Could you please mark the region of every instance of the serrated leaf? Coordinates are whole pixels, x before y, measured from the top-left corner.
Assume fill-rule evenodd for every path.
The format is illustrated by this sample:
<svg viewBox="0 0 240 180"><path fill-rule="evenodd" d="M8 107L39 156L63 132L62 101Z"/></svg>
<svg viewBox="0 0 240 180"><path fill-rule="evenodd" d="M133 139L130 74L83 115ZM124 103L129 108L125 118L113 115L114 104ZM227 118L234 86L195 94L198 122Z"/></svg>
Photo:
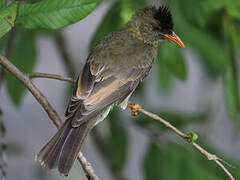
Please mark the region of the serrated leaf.
<svg viewBox="0 0 240 180"><path fill-rule="evenodd" d="M11 62L24 73L28 73L32 72L36 61L36 51L35 36L34 32L27 30L29 31L22 31L20 35L20 39L16 42L13 54L11 58ZM15 105L20 105L21 101L26 90L25 86L15 78L12 74L8 73L7 78L7 87L8 93L10 97Z"/></svg>
<svg viewBox="0 0 240 180"><path fill-rule="evenodd" d="M172 74L178 79L184 81L187 79L187 70L184 58L181 52L181 48L177 47L175 44L171 43L167 42L169 43L165 43L160 46L161 49L159 53L160 53L158 57L161 58L160 61L164 61L165 62L167 67Z"/></svg>
<svg viewBox="0 0 240 180"><path fill-rule="evenodd" d="M19 13L17 19L17 23L21 24L22 25L26 28L30 28L34 29L38 28L51 29L59 29L71 24L75 23L85 17L95 9L100 0L60 0L62 1L56 0L45 0L40 2L31 4L22 4L19 8Z"/></svg>
<svg viewBox="0 0 240 180"><path fill-rule="evenodd" d="M111 111L109 115L110 121L110 137L109 144L110 142L111 153L112 159L115 164L115 165L119 170L123 170L126 161L127 149L128 142L127 139L127 133L120 118L119 117L118 113L115 109Z"/></svg>
<svg viewBox="0 0 240 180"><path fill-rule="evenodd" d="M17 14L18 2L15 2L11 4L6 8L1 11L0 12L0 38L4 36L7 32L11 30L11 29L14 25Z"/></svg>

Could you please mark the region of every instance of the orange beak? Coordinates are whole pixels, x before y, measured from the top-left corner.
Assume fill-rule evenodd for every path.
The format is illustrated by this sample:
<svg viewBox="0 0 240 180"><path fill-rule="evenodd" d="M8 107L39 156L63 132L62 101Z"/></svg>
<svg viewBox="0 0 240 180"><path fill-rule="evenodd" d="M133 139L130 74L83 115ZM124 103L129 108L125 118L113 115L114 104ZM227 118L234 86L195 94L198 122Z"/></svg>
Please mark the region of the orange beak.
<svg viewBox="0 0 240 180"><path fill-rule="evenodd" d="M172 31L172 35L166 34L164 34L164 36L166 39L171 41L175 43L180 46L180 47L185 48L185 45L184 44L178 36Z"/></svg>

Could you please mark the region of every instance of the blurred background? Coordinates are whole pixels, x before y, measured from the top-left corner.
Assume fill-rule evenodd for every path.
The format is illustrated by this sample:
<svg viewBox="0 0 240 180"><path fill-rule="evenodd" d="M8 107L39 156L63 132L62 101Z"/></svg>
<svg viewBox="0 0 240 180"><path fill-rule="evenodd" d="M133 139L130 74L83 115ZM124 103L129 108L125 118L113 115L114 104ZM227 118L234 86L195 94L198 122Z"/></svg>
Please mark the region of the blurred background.
<svg viewBox="0 0 240 180"><path fill-rule="evenodd" d="M26 73L33 72L53 73L68 77L76 78L90 51L94 44L106 34L123 26L131 17L136 10L147 5L168 5L173 15L175 31L186 45L186 49L182 49L169 42L162 43L159 49L160 53L147 79L138 87L130 101L140 103L146 109L159 115L185 132L196 132L199 137L197 141L210 152L214 153L237 167L237 169L229 169L236 179L240 178L239 92L240 28L240 0L204 0L200 1L196 0L149 1L145 0L105 0L98 3L94 11L85 18L60 30L45 30L41 28L26 29L24 25L16 25L13 29L0 39L0 48L1 54L5 55L21 70ZM201 154L160 123L154 121L143 115L131 118L129 110L121 111L115 108L108 118L94 129L90 134L83 148L83 153L91 163L100 179L111 180L212 180L227 179L227 176L214 163L209 161ZM0 117L0 174L6 172L7 179L30 180L44 180L67 179L60 176L54 171L50 172L43 168L34 160L35 156L46 142L55 134L56 129L42 108L30 93L9 73L1 73L0 108L2 113ZM48 79L33 79L34 84L40 89L64 120L64 113L72 87L71 83ZM68 179L86 179L79 163L77 161ZM32 3L37 1L32 0L23 2Z"/></svg>

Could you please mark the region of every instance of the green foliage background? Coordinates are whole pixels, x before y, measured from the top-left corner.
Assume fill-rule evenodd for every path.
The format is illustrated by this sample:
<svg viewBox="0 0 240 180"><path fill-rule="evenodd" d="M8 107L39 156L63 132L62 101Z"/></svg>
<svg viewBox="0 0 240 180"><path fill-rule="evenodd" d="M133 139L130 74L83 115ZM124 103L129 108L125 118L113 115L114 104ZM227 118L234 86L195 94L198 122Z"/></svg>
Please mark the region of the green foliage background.
<svg viewBox="0 0 240 180"><path fill-rule="evenodd" d="M182 37L187 47L192 49L196 54L204 67L210 78L215 80L222 79L222 86L224 90L225 106L229 114L229 119L235 124L239 119L239 87L238 83L239 65L240 39L240 0L170 0L161 3L169 6L173 15L176 30L178 35ZM79 21L89 14L103 2L99 0L43 0L39 2L33 1L7 3L7 0L0 0L0 51L4 52L7 46L8 32L13 28L18 27L17 40L11 60L19 69L26 73L34 71L34 66L37 60L37 51L35 45L36 37L42 34L40 30L45 29L48 35L54 38L58 30ZM162 145L153 139L143 157L141 166L146 180L160 179L167 180L186 180L190 179L199 180L206 179L204 180L226 179L226 177L216 165L207 161L202 155L188 148L184 145L177 144L171 141ZM156 64L158 68L158 87L162 94L170 91L175 79L183 82L188 79L188 69L181 49L172 44L165 43L159 46L159 55ZM106 34L123 26L137 9L146 6L148 0L115 0L106 13L94 35L88 49L90 49ZM110 114L110 131L108 139L108 149L110 149L110 155L119 172L123 171L126 166L127 160L127 151L129 147L129 143L126 127L123 126L121 114L116 110ZM183 127L191 123L202 123L206 118L207 114L203 113L179 112L169 111L162 111L157 109L155 110L160 116L165 118L178 127ZM9 96L15 104L19 106L26 90L12 75L8 74L6 80ZM169 131L160 124L148 119L142 115L134 119L134 124L139 127L151 131L155 131L163 133ZM144 90L144 85L137 89L136 95L140 96ZM239 170L233 170L232 173L239 178ZM215 150L204 142L202 144L217 153ZM240 165L239 162L234 162L229 159L234 165Z"/></svg>

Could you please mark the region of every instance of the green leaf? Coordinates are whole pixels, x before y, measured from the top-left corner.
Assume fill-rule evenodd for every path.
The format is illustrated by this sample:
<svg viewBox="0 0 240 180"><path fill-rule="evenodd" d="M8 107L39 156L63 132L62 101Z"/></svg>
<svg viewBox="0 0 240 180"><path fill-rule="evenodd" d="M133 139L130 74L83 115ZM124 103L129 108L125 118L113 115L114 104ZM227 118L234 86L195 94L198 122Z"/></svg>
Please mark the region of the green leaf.
<svg viewBox="0 0 240 180"><path fill-rule="evenodd" d="M121 0L122 4L121 19L121 23L122 21L121 25L123 25L128 22L138 9L145 7L147 2L146 0L140 0L136 1L130 0Z"/></svg>
<svg viewBox="0 0 240 180"><path fill-rule="evenodd" d="M156 112L157 116L158 115L169 122L175 126L179 128L190 123L194 123L201 122L206 119L207 115L206 113L187 113L183 112L167 111ZM165 130L169 130L159 122L155 120L153 120L143 115L138 115L134 121L136 124L144 128L152 128L152 126L157 127L162 131Z"/></svg>
<svg viewBox="0 0 240 180"><path fill-rule="evenodd" d="M199 26L201 26L205 25L208 17L205 15L203 10L201 6L202 1L196 0L182 0L179 4L181 11L181 12L185 18L186 19L192 24ZM190 7L192 8L189 8Z"/></svg>
<svg viewBox="0 0 240 180"><path fill-rule="evenodd" d="M163 169L161 161L162 161L162 155L160 151L159 150L158 146L156 144L152 143L148 148L148 149L145 155L143 163L144 172L145 176L145 180L150 180L159 179L157 180L163 179L162 176L162 169Z"/></svg>
<svg viewBox="0 0 240 180"><path fill-rule="evenodd" d="M226 13L232 17L236 18L240 18L240 2L237 0L217 0L219 1L211 0L206 0L202 2L202 6L205 11L208 15L208 16L212 14L211 13L215 12L219 10L226 10Z"/></svg>
<svg viewBox="0 0 240 180"><path fill-rule="evenodd" d="M174 7L174 14L173 14L175 25L175 29L177 33L182 39L185 43L186 47L191 47L196 51L203 61L206 66L212 74L220 73L224 72L226 67L228 63L228 53L227 53L223 43L207 32L206 29L201 29L198 27L196 27L191 24L187 21L185 19L181 13L181 12L177 4L170 4Z"/></svg>
<svg viewBox="0 0 240 180"><path fill-rule="evenodd" d="M228 66L225 73L224 72L223 80L224 90L225 104L228 110L230 116L233 121L237 121L238 119L239 109L240 111L239 95L238 88L236 68L237 68L234 62L234 59L232 59L232 63Z"/></svg>
<svg viewBox="0 0 240 180"><path fill-rule="evenodd" d="M190 139L190 143L192 144L198 139L198 135L196 133L192 132L188 132L187 134Z"/></svg>
<svg viewBox="0 0 240 180"><path fill-rule="evenodd" d="M15 20L17 15L18 2L15 2L11 4L6 8L1 11L0 12L0 38L4 36L8 31L12 30L11 29L14 25Z"/></svg>
<svg viewBox="0 0 240 180"><path fill-rule="evenodd" d="M145 6L146 2L146 0L140 0L136 1L128 0L118 0L111 6L105 15L102 21L98 27L96 32L93 37L89 46L90 51L94 45L102 38L109 33L115 31L121 27L130 20L131 17L136 11L138 9Z"/></svg>
<svg viewBox="0 0 240 180"><path fill-rule="evenodd" d="M171 43L167 42L169 43L165 43L160 46L161 50L160 49L160 54L158 57L162 59L159 61L163 61L166 63L167 67L172 74L178 79L184 81L187 79L187 70L184 58L182 54L181 53L181 48L177 47L175 44Z"/></svg>
<svg viewBox="0 0 240 180"><path fill-rule="evenodd" d="M231 18L227 16L226 15L223 19L222 23L223 29L223 36L225 39L225 41L227 41L226 45L230 45L229 44L235 48L239 47L240 45L240 41L239 32L237 28L237 26L234 20L234 19Z"/></svg>
<svg viewBox="0 0 240 180"><path fill-rule="evenodd" d="M223 19L223 36L225 41L225 45L229 51L229 58L228 65L224 74L223 75L224 94L225 100L225 104L229 113L230 116L233 121L237 121L240 108L239 95L238 82L237 69L237 65L235 61L234 48L235 47L237 46L239 42L235 42L240 39L239 38L233 23L230 17L226 16Z"/></svg>
<svg viewBox="0 0 240 180"><path fill-rule="evenodd" d="M127 137L127 133L123 124L123 123L119 117L119 115L118 113L115 109L111 111L109 115L110 121L110 138L109 142L110 142L111 153L112 159L116 166L119 170L123 170L126 161L127 149L128 142Z"/></svg>
<svg viewBox="0 0 240 180"><path fill-rule="evenodd" d="M60 0L62 1L56 0L44 0L44 1L36 3L30 4L22 4L19 8L19 13L17 19L17 23L20 23L22 25L26 28L32 28L37 29L35 28L54 29L59 29L71 24L75 23L85 17L95 9L97 5L100 1L98 0Z"/></svg>
<svg viewBox="0 0 240 180"><path fill-rule="evenodd" d="M224 8L225 6L225 2L227 1L223 0L216 1L212 0L203 0L205 1L201 1L201 6L206 15L211 17L213 13L214 13Z"/></svg>
<svg viewBox="0 0 240 180"><path fill-rule="evenodd" d="M36 51L35 34L34 32L27 30L29 31L23 31L21 32L19 40L16 42L14 50L13 55L11 58L12 63L24 73L28 73L32 72L36 61ZM15 105L20 105L20 103L26 90L25 86L16 79L12 74L8 73L7 78L7 87L8 93Z"/></svg>
<svg viewBox="0 0 240 180"><path fill-rule="evenodd" d="M185 148L177 144L173 143L167 143L164 147L164 145L159 146L154 143L151 143L148 148L145 154L143 162L143 166L144 170L145 180L150 180L154 179L161 180L203 180L224 180L227 178L223 171L215 164L202 157L200 153L189 149L185 149Z"/></svg>
<svg viewBox="0 0 240 180"><path fill-rule="evenodd" d="M0 10L1 10L7 6L7 0L0 0Z"/></svg>

